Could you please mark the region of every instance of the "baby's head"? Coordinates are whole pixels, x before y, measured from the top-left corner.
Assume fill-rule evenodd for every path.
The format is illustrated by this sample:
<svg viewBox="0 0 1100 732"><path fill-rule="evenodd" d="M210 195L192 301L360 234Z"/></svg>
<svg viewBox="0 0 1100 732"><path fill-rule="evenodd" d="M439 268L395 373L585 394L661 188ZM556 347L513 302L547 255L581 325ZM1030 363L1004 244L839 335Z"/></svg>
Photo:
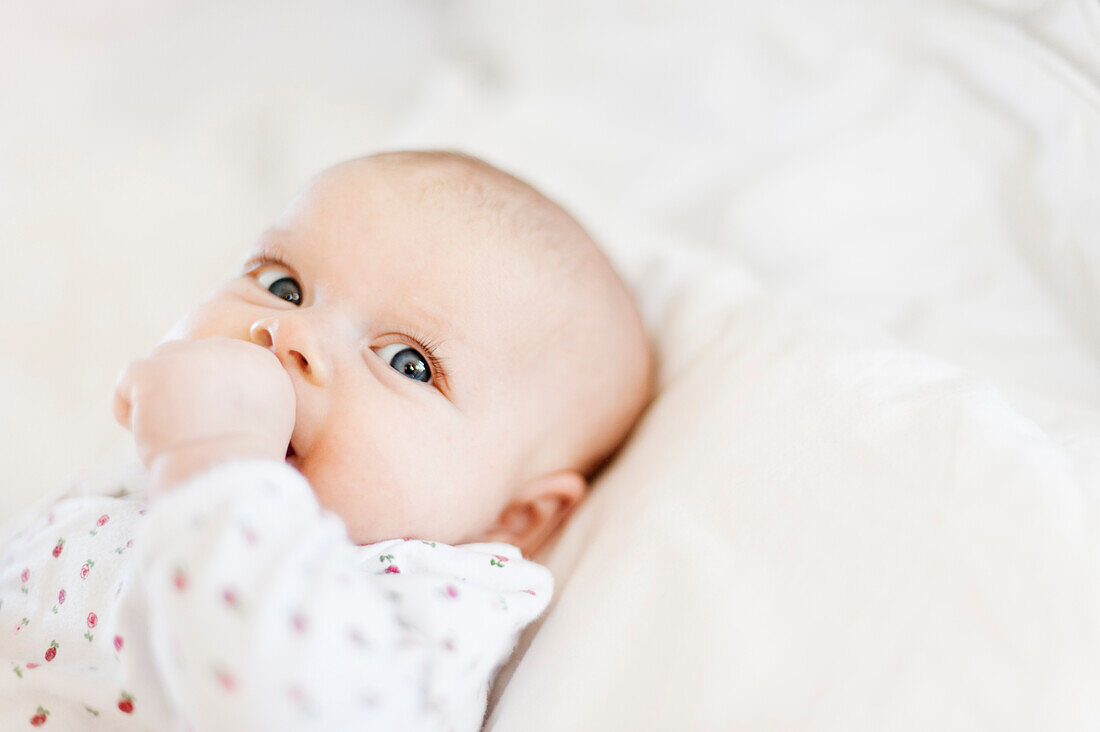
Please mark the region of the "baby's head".
<svg viewBox="0 0 1100 732"><path fill-rule="evenodd" d="M287 460L309 480L321 504L344 518L350 538L358 544L409 536L451 543L504 540L531 555L584 495L588 479L621 444L652 396L655 366L642 321L629 292L603 253L575 220L532 187L476 158L450 152L397 152L344 162L318 175L260 239L240 272L173 327L164 339L228 336L271 348L292 378L298 410Z"/></svg>

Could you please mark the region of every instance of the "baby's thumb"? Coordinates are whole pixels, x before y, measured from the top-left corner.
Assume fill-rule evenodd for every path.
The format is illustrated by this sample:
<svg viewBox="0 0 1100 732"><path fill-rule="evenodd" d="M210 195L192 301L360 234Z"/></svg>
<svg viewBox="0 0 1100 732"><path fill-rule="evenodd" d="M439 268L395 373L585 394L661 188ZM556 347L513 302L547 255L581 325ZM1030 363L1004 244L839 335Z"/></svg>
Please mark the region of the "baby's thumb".
<svg viewBox="0 0 1100 732"><path fill-rule="evenodd" d="M113 411L115 419L122 427L132 431L131 416L131 403L130 394L132 381L130 365L126 366L119 374L117 378L113 398Z"/></svg>

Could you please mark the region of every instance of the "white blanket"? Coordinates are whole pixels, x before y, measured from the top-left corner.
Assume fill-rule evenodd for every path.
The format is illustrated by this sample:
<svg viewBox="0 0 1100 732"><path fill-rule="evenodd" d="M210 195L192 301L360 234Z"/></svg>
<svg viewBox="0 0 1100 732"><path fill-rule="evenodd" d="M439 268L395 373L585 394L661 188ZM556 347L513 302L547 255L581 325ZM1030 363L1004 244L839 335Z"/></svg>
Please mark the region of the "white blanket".
<svg viewBox="0 0 1100 732"><path fill-rule="evenodd" d="M235 263L238 253L307 177L335 160L378 148L442 146L472 151L529 179L575 211L612 253L636 289L660 352L662 394L629 445L546 555L560 592L523 658L492 690L493 732L533 729L1094 729L1100 726L1100 571L1100 7L1092 0L952 0L633 3L567 0L553 3L321 3L309 13L265 5L163 2L144 14L110 16L73 4L62 28L52 15L14 17L20 43L2 43L46 62L17 64L0 128L17 146L0 171L0 188L10 192L0 237L27 245L10 250L8 301L39 304L7 322L0 371L13 386L0 440L16 475L66 470L115 437L107 400L114 375ZM7 492L5 506L29 500Z"/></svg>

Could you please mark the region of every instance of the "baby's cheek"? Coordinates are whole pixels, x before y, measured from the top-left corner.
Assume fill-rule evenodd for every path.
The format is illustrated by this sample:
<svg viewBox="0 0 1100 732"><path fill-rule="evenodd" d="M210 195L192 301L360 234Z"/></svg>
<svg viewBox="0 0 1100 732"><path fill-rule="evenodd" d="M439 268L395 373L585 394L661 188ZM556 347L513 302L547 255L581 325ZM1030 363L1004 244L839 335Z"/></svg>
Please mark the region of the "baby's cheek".
<svg viewBox="0 0 1100 732"><path fill-rule="evenodd" d="M302 472L310 483L321 507L338 515L345 523L349 537L355 544L364 544L404 535L402 530L405 516L407 512L405 497L399 492L387 489L384 483L369 478L330 480L323 476L311 477L306 469Z"/></svg>
<svg viewBox="0 0 1100 732"><path fill-rule="evenodd" d="M468 430L435 424L435 429L420 430L423 419L385 423L385 429L376 430L380 416L364 416L363 421L345 420L340 428L327 435L327 449L315 450L300 468L311 484L322 506L337 513L345 521L350 539L360 544L395 538L414 537L459 544L490 527L500 513L500 480L494 478L500 455L488 455L468 439ZM387 405L376 406L381 412Z"/></svg>

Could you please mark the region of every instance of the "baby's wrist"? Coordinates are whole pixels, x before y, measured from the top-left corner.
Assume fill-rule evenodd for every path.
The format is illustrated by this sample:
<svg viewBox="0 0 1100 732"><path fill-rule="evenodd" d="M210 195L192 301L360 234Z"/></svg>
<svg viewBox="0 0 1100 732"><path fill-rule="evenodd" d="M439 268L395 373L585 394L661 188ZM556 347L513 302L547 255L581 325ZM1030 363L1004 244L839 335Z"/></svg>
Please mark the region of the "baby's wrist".
<svg viewBox="0 0 1100 732"><path fill-rule="evenodd" d="M148 466L152 489L150 497L165 491L204 470L232 460L255 458L264 458L282 460L285 451L273 450L269 444L255 438L240 436L180 446L164 451L153 458Z"/></svg>

